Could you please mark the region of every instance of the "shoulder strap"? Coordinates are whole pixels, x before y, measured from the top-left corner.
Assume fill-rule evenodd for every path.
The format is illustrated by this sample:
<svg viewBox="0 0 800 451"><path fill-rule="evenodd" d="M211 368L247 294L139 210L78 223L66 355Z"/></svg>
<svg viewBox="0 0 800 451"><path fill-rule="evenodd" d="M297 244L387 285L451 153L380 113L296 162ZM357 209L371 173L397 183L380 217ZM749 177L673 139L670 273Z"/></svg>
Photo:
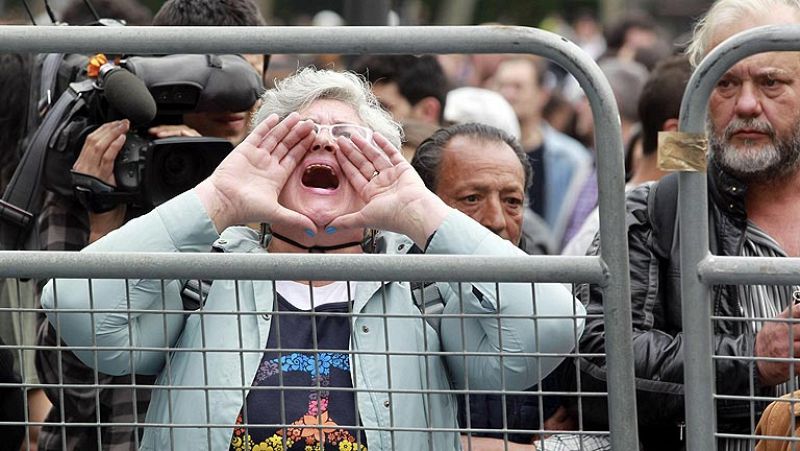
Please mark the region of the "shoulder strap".
<svg viewBox="0 0 800 451"><path fill-rule="evenodd" d="M436 284L432 282L411 282L411 293L413 301L417 307L424 316L425 320L438 332L440 330L441 314L444 309L444 300Z"/></svg>
<svg viewBox="0 0 800 451"><path fill-rule="evenodd" d="M678 173L672 173L664 177L658 182L653 185L648 195L648 216L651 223L655 239L654 243L657 253L665 258L670 256L678 233Z"/></svg>
<svg viewBox="0 0 800 451"><path fill-rule="evenodd" d="M40 115L44 115L51 105L56 95L58 73L65 55L62 53L50 53L45 56L42 63L37 105L38 111Z"/></svg>
<svg viewBox="0 0 800 451"><path fill-rule="evenodd" d="M0 201L0 233L0 249L9 250L21 249L36 216L40 211L43 191L42 176L47 153L52 136L61 124L64 116L75 110L83 101L81 97L81 87L76 89L70 88L62 94L46 116L40 127L36 130L21 159Z"/></svg>

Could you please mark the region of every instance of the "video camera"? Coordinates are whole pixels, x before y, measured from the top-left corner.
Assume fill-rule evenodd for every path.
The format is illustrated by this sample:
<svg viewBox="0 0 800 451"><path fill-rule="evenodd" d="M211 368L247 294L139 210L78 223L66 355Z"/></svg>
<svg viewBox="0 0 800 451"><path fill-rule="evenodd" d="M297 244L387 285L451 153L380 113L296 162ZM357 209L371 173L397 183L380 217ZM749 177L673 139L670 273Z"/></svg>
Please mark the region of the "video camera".
<svg viewBox="0 0 800 451"><path fill-rule="evenodd" d="M54 134L44 169L43 183L47 189L65 196L74 194L91 212L107 211L122 203L149 210L179 193L190 189L209 175L233 147L225 139L198 137L154 139L146 132L150 125L166 123L180 123L181 114L189 112L236 112L248 110L255 104L262 88L260 77L245 59L238 55L189 55L181 54L156 57L132 57L120 60L118 64L101 61L95 75L71 88L80 91L86 106L67 116ZM103 123L127 117L133 127L115 163L116 188L84 174L72 173L72 177L66 177L79 153L88 134Z"/></svg>
<svg viewBox="0 0 800 451"><path fill-rule="evenodd" d="M223 139L200 137L154 139L146 133L151 125L181 123L182 114L192 112L239 112L249 110L255 103L264 87L260 75L241 55L207 55L181 54L161 56L134 56L118 59L113 63L93 61L96 71L92 74L89 58L79 58L80 63L75 62L75 55L48 54L41 66L42 80L40 91L47 104L38 106L46 112L35 130L27 140L18 166L0 201L0 249L39 248L32 244L35 238L30 232L41 209L42 196L45 189L67 197L76 196L92 211L108 210L119 204L129 204L146 211L176 195L191 188L209 175L233 147ZM124 118L131 120L132 129L115 163L116 189L93 177L71 174L71 169L88 135L102 124ZM78 73L67 81L68 87L50 103L51 95L61 83L56 81L61 72Z"/></svg>

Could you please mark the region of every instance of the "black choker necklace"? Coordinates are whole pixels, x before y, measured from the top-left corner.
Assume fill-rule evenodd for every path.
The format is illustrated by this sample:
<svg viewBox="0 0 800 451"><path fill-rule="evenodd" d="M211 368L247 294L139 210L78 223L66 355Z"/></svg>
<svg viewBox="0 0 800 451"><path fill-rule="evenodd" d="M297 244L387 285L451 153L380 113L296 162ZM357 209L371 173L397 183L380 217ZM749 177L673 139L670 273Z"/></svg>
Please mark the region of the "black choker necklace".
<svg viewBox="0 0 800 451"><path fill-rule="evenodd" d="M323 253L327 251L336 250L356 246L360 246L363 244L359 241L347 242L342 244L327 246L306 246L280 234L276 233L272 231L271 236L299 248L306 250L310 253Z"/></svg>

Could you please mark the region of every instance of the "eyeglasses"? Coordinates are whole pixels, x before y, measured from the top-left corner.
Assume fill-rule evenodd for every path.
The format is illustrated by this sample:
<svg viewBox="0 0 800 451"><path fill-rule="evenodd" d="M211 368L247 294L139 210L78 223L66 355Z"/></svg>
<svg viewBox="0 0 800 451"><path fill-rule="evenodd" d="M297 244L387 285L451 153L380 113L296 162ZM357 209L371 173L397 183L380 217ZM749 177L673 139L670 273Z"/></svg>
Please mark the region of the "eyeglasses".
<svg viewBox="0 0 800 451"><path fill-rule="evenodd" d="M318 134L323 130L328 130L332 137L336 138L340 137L351 138L353 135L357 135L366 140L370 140L374 131L370 128L351 123L323 124L314 123L314 131Z"/></svg>

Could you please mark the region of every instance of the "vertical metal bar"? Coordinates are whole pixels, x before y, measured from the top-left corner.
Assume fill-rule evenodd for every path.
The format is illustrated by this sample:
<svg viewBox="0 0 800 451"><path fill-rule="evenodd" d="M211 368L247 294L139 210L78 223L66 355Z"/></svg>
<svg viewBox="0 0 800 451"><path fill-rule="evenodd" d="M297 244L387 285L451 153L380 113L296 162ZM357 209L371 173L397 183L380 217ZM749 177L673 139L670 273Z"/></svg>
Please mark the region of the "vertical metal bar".
<svg viewBox="0 0 800 451"><path fill-rule="evenodd" d="M354 293L352 289L350 281L347 281L347 310L350 315L349 319L350 325L351 336L348 342L348 353L350 364L351 383L353 387L354 406L355 414L354 414L356 430L356 444L359 450L363 443L362 436L366 436L366 429L363 428L363 424L360 417L360 412L358 400L359 394L359 388L357 385L358 376L356 358L356 354L352 352L353 344L353 338L355 335L355 324L357 316L353 313L354 299Z"/></svg>
<svg viewBox="0 0 800 451"><path fill-rule="evenodd" d="M686 426L687 450L716 450L714 434L716 423L715 404L713 398L714 382L712 333L710 317L711 313L711 305L708 287L700 282L697 270L698 263L709 253L708 232L708 218L705 213L697 214L708 210L705 173L680 173L679 178L679 217L680 247L682 315L684 339L684 366Z"/></svg>
<svg viewBox="0 0 800 451"><path fill-rule="evenodd" d="M288 427L288 422L286 414L286 395L283 367L282 363L284 356L281 329L281 319L286 312L281 311L279 304L278 294L275 281L272 282L273 290L273 324L270 328L275 327L275 335L277 343L278 373L278 387L280 395L280 420L283 427ZM267 343L262 344L265 348Z"/></svg>
<svg viewBox="0 0 800 451"><path fill-rule="evenodd" d="M632 342L629 259L627 231L624 221L625 202L623 150L619 116L610 87L601 74L583 75L586 69L566 68L575 75L586 93L591 106L595 125L595 140L598 153L597 157L598 195L600 218L600 235L603 259L607 269L607 283L603 289L604 315L606 338L607 380L615 382L607 385L609 404L609 428L614 432L610 437L612 449L627 450L638 450L638 428L629 418L637 418Z"/></svg>
<svg viewBox="0 0 800 451"><path fill-rule="evenodd" d="M537 364L538 380L537 389L539 417L539 423L536 427L540 430L544 431L544 397L542 384L543 380L541 368L542 362L541 356L537 356ZM535 284L531 284L532 319L533 326L535 331L535 337L536 347L535 351L538 355L541 351L540 346L540 335L539 318L536 299ZM540 439L540 447L544 449L545 432L539 433Z"/></svg>
<svg viewBox="0 0 800 451"><path fill-rule="evenodd" d="M202 281L198 284L199 306L197 313L199 313L200 336L202 352L203 385L207 386L203 388L203 396L206 421L211 422L211 412L209 396L209 390L207 387L209 383L208 372L208 350L209 345L206 336L206 312L202 289ZM206 437L208 449L212 449L212 428L206 428ZM165 341L167 336L167 329L165 332ZM166 303L165 293L163 297ZM164 346L169 346L166 342ZM234 285L237 283L234 280Z"/></svg>
<svg viewBox="0 0 800 451"><path fill-rule="evenodd" d="M138 387L136 381L137 369L135 365L133 335L133 325L131 313L130 284L129 279L125 279L125 291L127 323L128 335L128 345L130 349L128 353L131 364L131 375L130 375L132 386L131 390L132 408L132 414L134 421L134 425L132 428L134 444L137 450L139 448L140 442L138 431L139 425Z"/></svg>
<svg viewBox="0 0 800 451"><path fill-rule="evenodd" d="M427 354L429 348L428 327L427 319L430 315L426 310L427 301L425 298L425 284L423 281L421 290L419 290L421 298L417 304L422 306L419 316L423 333L423 349L426 351L426 355L422 356L424 364L425 380L426 387L425 392L421 395L427 398L426 407L426 417L429 422L432 417L431 390L432 385L431 380L430 367L429 360L431 356ZM429 446L433 445L433 430L429 427L428 434ZM414 301L414 293L411 289L411 285L409 282L409 289L412 299L412 304ZM440 394L440 396L447 396L447 394ZM438 322L441 323L441 315Z"/></svg>
<svg viewBox="0 0 800 451"><path fill-rule="evenodd" d="M494 284L495 289L496 309L496 317L498 332L498 347L501 351L499 356L500 362L499 366L501 373L500 375L501 379L500 390L502 423L503 443L503 450L508 451L509 439L509 431L507 409L507 396L506 373L504 361L502 325L501 302L499 284Z"/></svg>
<svg viewBox="0 0 800 451"><path fill-rule="evenodd" d="M28 345L27 341L24 336L25 324L24 318L25 314L21 309L25 305L30 306L34 303L23 303L22 291L20 286L22 282L18 279L10 279L4 282L0 281L0 291L13 285L18 302L16 306L17 310L17 314L15 315L15 306L11 303L8 315L11 318L12 328L18 327L19 333L13 333L19 340L18 345ZM29 351L22 349L18 349L16 353L21 375L21 390L23 394L23 409L24 415L23 420L25 424L23 446L28 450L32 450L31 430L30 432L31 424L29 398L30 389L27 382L28 377L26 373L26 355ZM15 316L20 320L18 326L14 326L14 320ZM0 297L2 297L2 292L0 292ZM0 308L0 313L2 313L2 308Z"/></svg>
<svg viewBox="0 0 800 451"><path fill-rule="evenodd" d="M61 423L66 423L64 380L63 361L63 352L61 344L61 317L59 313L58 288L58 283L54 279L53 286L53 302L55 309L55 323L54 328L56 332L56 338L55 340L56 346L58 374L58 379L59 419ZM62 444L62 451L66 451L67 436L66 431L66 425L59 426L59 431ZM87 279L87 284L90 283Z"/></svg>
<svg viewBox="0 0 800 451"><path fill-rule="evenodd" d="M389 429L390 437L391 449L396 449L397 445L396 432L397 426L395 422L394 411L394 400L392 384L391 363L389 332L388 333L389 326L387 314L387 309L386 282L381 282L380 291L382 307L381 314L381 319L383 323L383 337L386 354L385 357L387 381L388 406L390 427Z"/></svg>
<svg viewBox="0 0 800 451"><path fill-rule="evenodd" d="M239 355L241 392L243 401L241 411L242 421L245 432L242 436L244 440L248 436L249 432L248 428L249 420L247 404L248 386L252 384L252 380L248 380L245 371L245 354L240 351ZM243 331L241 319L242 311L239 281L234 281L235 296L236 302L237 322L237 326L239 349L244 349L244 344ZM203 298L202 284L203 280L198 280L199 286L200 300L202 305L207 300ZM235 418L232 430L237 427ZM257 311L253 314L258 315Z"/></svg>
<svg viewBox="0 0 800 451"><path fill-rule="evenodd" d="M167 371L166 384L169 388L164 389L166 390L168 412L168 421L171 425L175 423L174 411L172 397L173 399L172 386L177 383L173 377L171 363L171 354L172 350L168 349L170 344L167 341L168 334L167 317L165 312L167 308L166 300L165 279L160 279L161 305L161 314L163 330L164 343L163 345L166 350L164 353L165 363L165 367L163 371ZM170 448L175 449L176 444L174 427L168 427L169 433ZM206 352L202 348L200 352ZM202 311L198 314L202 314Z"/></svg>
<svg viewBox="0 0 800 451"><path fill-rule="evenodd" d="M317 306L314 297L314 288L313 281L308 281L308 285L310 304L310 310L307 315L311 323L312 347L311 351L313 355L315 377L314 378L314 390L316 390L316 398L318 407L316 417L317 425L316 423L317 432L321 437L323 433L322 430L323 424L322 417L321 398L322 400L320 356L319 341L317 326L317 317L318 313L315 310Z"/></svg>
<svg viewBox="0 0 800 451"><path fill-rule="evenodd" d="M97 338L95 334L92 335L91 346L93 347L92 358L94 367L93 376L93 383L95 387L93 390L94 394L95 410L95 422L96 424L95 429L98 449L103 449L102 437L100 424L101 420L100 416L101 410L100 395L98 366L97 343ZM91 279L88 281L89 285L89 309L94 310L95 305L93 283ZM97 330L96 325L95 313L90 313L91 322L90 323L91 330Z"/></svg>

